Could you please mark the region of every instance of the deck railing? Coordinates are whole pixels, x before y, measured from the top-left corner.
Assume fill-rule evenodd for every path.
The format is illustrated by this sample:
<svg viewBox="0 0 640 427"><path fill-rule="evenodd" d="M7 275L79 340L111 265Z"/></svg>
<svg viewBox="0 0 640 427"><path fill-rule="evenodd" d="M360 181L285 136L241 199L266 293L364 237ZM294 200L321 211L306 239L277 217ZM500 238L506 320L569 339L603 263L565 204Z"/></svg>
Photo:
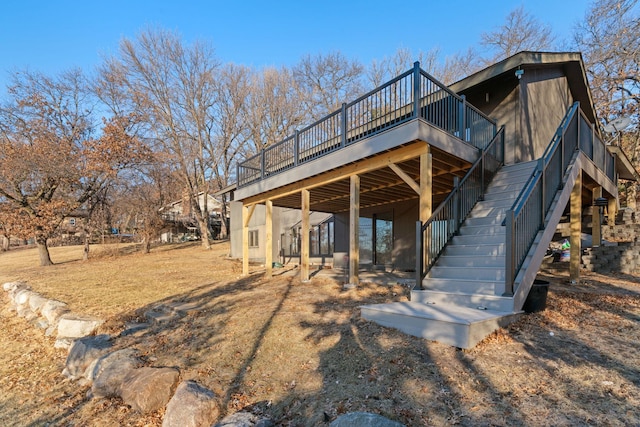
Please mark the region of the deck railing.
<svg viewBox="0 0 640 427"><path fill-rule="evenodd" d="M505 223L506 229L506 252L505 296L512 296L514 291L514 282L539 231L545 228L545 220L557 192L562 189L564 176L577 151L581 150L615 184L615 157L606 149L606 145L599 137L593 126L589 123L576 102L568 110L553 138L513 205L506 213Z"/></svg>
<svg viewBox="0 0 640 427"><path fill-rule="evenodd" d="M460 227L477 202L483 199L488 184L504 161L504 127L501 127L497 134L483 150L480 156L461 180L455 178L454 183L454 188L444 201L436 208L430 218L423 225L419 220L416 224L416 287L421 288L422 281L439 257L452 237L458 234Z"/></svg>
<svg viewBox="0 0 640 427"><path fill-rule="evenodd" d="M413 68L348 104L343 104L341 109L336 111L280 142L266 148L259 153L239 163L237 171L238 187L244 186L318 158L416 118L421 118L431 124L480 149L484 149L496 135L496 123L467 102L463 96L457 95L420 68L420 63L416 62Z"/></svg>

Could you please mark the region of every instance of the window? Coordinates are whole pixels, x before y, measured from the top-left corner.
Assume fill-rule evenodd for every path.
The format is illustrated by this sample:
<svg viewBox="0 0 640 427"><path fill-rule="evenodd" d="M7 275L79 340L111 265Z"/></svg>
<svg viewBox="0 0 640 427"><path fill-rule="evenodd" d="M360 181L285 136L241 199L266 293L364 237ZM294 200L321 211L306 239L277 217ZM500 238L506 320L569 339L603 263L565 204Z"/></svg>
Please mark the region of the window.
<svg viewBox="0 0 640 427"><path fill-rule="evenodd" d="M250 230L249 233L249 247L259 247L258 231L259 230Z"/></svg>

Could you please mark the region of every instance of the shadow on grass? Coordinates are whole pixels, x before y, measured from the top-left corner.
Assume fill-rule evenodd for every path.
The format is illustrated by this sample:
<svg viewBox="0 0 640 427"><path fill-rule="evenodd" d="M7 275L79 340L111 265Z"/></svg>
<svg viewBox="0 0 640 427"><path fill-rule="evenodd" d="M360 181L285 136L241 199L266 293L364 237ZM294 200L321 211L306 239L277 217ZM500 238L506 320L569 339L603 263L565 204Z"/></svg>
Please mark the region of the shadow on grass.
<svg viewBox="0 0 640 427"><path fill-rule="evenodd" d="M278 425L324 425L342 413L356 411L374 412L409 426L428 425L535 425L638 424L633 395L638 392L640 377L633 355L638 335L638 296L611 295L616 288L605 283L592 283L602 294L567 292L552 293L547 311L528 316L468 352L406 335L361 319L359 306L406 299L406 288L365 284L347 292L339 284L319 277L303 284L288 271L276 271L282 275L266 281L259 273L236 281L204 284L190 291L149 304L126 316L141 317L144 312L177 301L195 306L187 314L116 339L116 347L136 347L152 366L178 366L184 379L194 379L217 393L224 414L243 409L269 416ZM63 425L86 400L48 422ZM590 327L591 335L567 321L573 314L575 323ZM569 313L567 307L573 307L578 313ZM613 325L614 318L623 323Z"/></svg>

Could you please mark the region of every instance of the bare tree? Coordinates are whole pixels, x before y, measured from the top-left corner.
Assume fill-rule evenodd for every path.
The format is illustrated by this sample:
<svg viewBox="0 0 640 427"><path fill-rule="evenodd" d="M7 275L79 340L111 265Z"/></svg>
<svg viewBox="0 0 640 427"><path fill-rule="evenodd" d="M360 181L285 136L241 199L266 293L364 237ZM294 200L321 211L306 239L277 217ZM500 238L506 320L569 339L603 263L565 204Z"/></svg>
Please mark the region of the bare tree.
<svg viewBox="0 0 640 427"><path fill-rule="evenodd" d="M209 194L214 166L210 148L217 143L215 132L216 76L219 64L210 45L199 41L186 47L178 35L162 30L146 30L135 40L126 39L121 42L119 60L111 59L112 66L103 70L107 73L114 72L109 78L115 82L118 78L127 90L115 87L115 93L125 93L134 107L149 120L148 130L162 146L163 151L169 153L179 172L182 184L189 195L192 211L196 216L202 237L203 247L210 248L207 197L202 208L198 202L200 193Z"/></svg>
<svg viewBox="0 0 640 427"><path fill-rule="evenodd" d="M128 132L129 117L112 117L104 122L98 138L96 130L98 125L93 114L93 101L84 76L79 70L73 70L52 78L39 73L23 72L17 74L9 90L10 102L0 110L0 197L8 207L14 230L24 237L28 235L34 237L39 250L40 264L44 266L52 264L47 245L47 239L52 236L66 216L86 203L125 168L144 154L143 147Z"/></svg>
<svg viewBox="0 0 640 427"><path fill-rule="evenodd" d="M296 129L312 122L311 117L305 115L305 111L299 107L302 102L291 72L285 68L267 68L259 72L253 74L248 112L248 122L250 126L250 140L253 144L252 148L246 147L243 155L247 157L255 152L280 141L293 134Z"/></svg>
<svg viewBox="0 0 640 427"><path fill-rule="evenodd" d="M591 86L595 105L600 119L607 124L618 117L625 116L632 118L632 125L623 132L622 141L625 152L630 155L632 161L636 168L640 168L640 42L640 14L637 0L600 0L595 2L581 23L577 26L574 38L575 47L582 52ZM637 186L627 182L628 204L635 206Z"/></svg>
<svg viewBox="0 0 640 427"><path fill-rule="evenodd" d="M485 61L481 59L479 54L474 48L468 48L465 52L446 57L443 65L441 66L440 71L436 76L439 80L448 85L449 85L478 71L483 68Z"/></svg>
<svg viewBox="0 0 640 427"><path fill-rule="evenodd" d="M540 51L551 49L555 39L555 37L550 26L542 23L524 9L524 6L520 6L509 13L505 19L505 23L493 31L487 32L481 34L481 45L489 49L489 54L484 61L485 65L489 65L519 52L527 50Z"/></svg>
<svg viewBox="0 0 640 427"><path fill-rule="evenodd" d="M214 187L218 190L222 190L228 186L235 175L234 167L240 155L248 144L251 133L248 108L251 95L251 89L252 71L247 67L229 64L221 68L216 83L216 101L214 118L215 130L215 136L206 147L208 154L212 161ZM226 220L228 209L228 203L225 193L222 197L222 217L220 235L226 237L228 233Z"/></svg>
<svg viewBox="0 0 640 427"><path fill-rule="evenodd" d="M362 85L363 67L359 62L347 59L341 52L333 52L325 55L320 54L315 56L307 55L293 68L293 76L297 87L301 92L303 102L309 115L316 120L340 108L342 103L351 101L363 93Z"/></svg>
<svg viewBox="0 0 640 427"><path fill-rule="evenodd" d="M441 74L442 70L439 60L440 50L436 48L426 51L418 51L415 55L409 48L399 48L391 57L385 57L380 60L373 60L369 68L365 73L371 89L378 87L406 71L410 69L416 61L420 61L420 67L427 72L437 78Z"/></svg>

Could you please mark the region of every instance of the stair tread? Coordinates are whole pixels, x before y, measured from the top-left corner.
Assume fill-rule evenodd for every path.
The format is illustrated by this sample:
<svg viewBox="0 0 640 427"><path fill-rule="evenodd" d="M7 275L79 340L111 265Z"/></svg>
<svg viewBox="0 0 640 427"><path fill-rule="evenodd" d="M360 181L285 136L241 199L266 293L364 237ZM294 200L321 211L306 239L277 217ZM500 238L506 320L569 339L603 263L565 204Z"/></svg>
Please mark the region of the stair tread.
<svg viewBox="0 0 640 427"><path fill-rule="evenodd" d="M470 325L471 324L501 317L513 313L493 310L484 310L451 304L442 303L434 304L428 304L412 302L393 302L395 303L378 304L361 306L361 308L400 315L429 319L446 322L453 323Z"/></svg>
<svg viewBox="0 0 640 427"><path fill-rule="evenodd" d="M485 293L481 293L475 292L473 293L456 290L457 291L449 291L434 289L415 289L411 292L417 292L431 294L429 293L434 293L446 295L447 294L461 296L476 296L484 298L489 298L497 300L513 300L513 297L509 297L498 295Z"/></svg>
<svg viewBox="0 0 640 427"><path fill-rule="evenodd" d="M500 284L504 284L504 280L477 279L465 279L451 278L431 277L425 277L423 280L423 284L429 280L435 280L440 281L445 280L458 282L471 283L485 283Z"/></svg>

